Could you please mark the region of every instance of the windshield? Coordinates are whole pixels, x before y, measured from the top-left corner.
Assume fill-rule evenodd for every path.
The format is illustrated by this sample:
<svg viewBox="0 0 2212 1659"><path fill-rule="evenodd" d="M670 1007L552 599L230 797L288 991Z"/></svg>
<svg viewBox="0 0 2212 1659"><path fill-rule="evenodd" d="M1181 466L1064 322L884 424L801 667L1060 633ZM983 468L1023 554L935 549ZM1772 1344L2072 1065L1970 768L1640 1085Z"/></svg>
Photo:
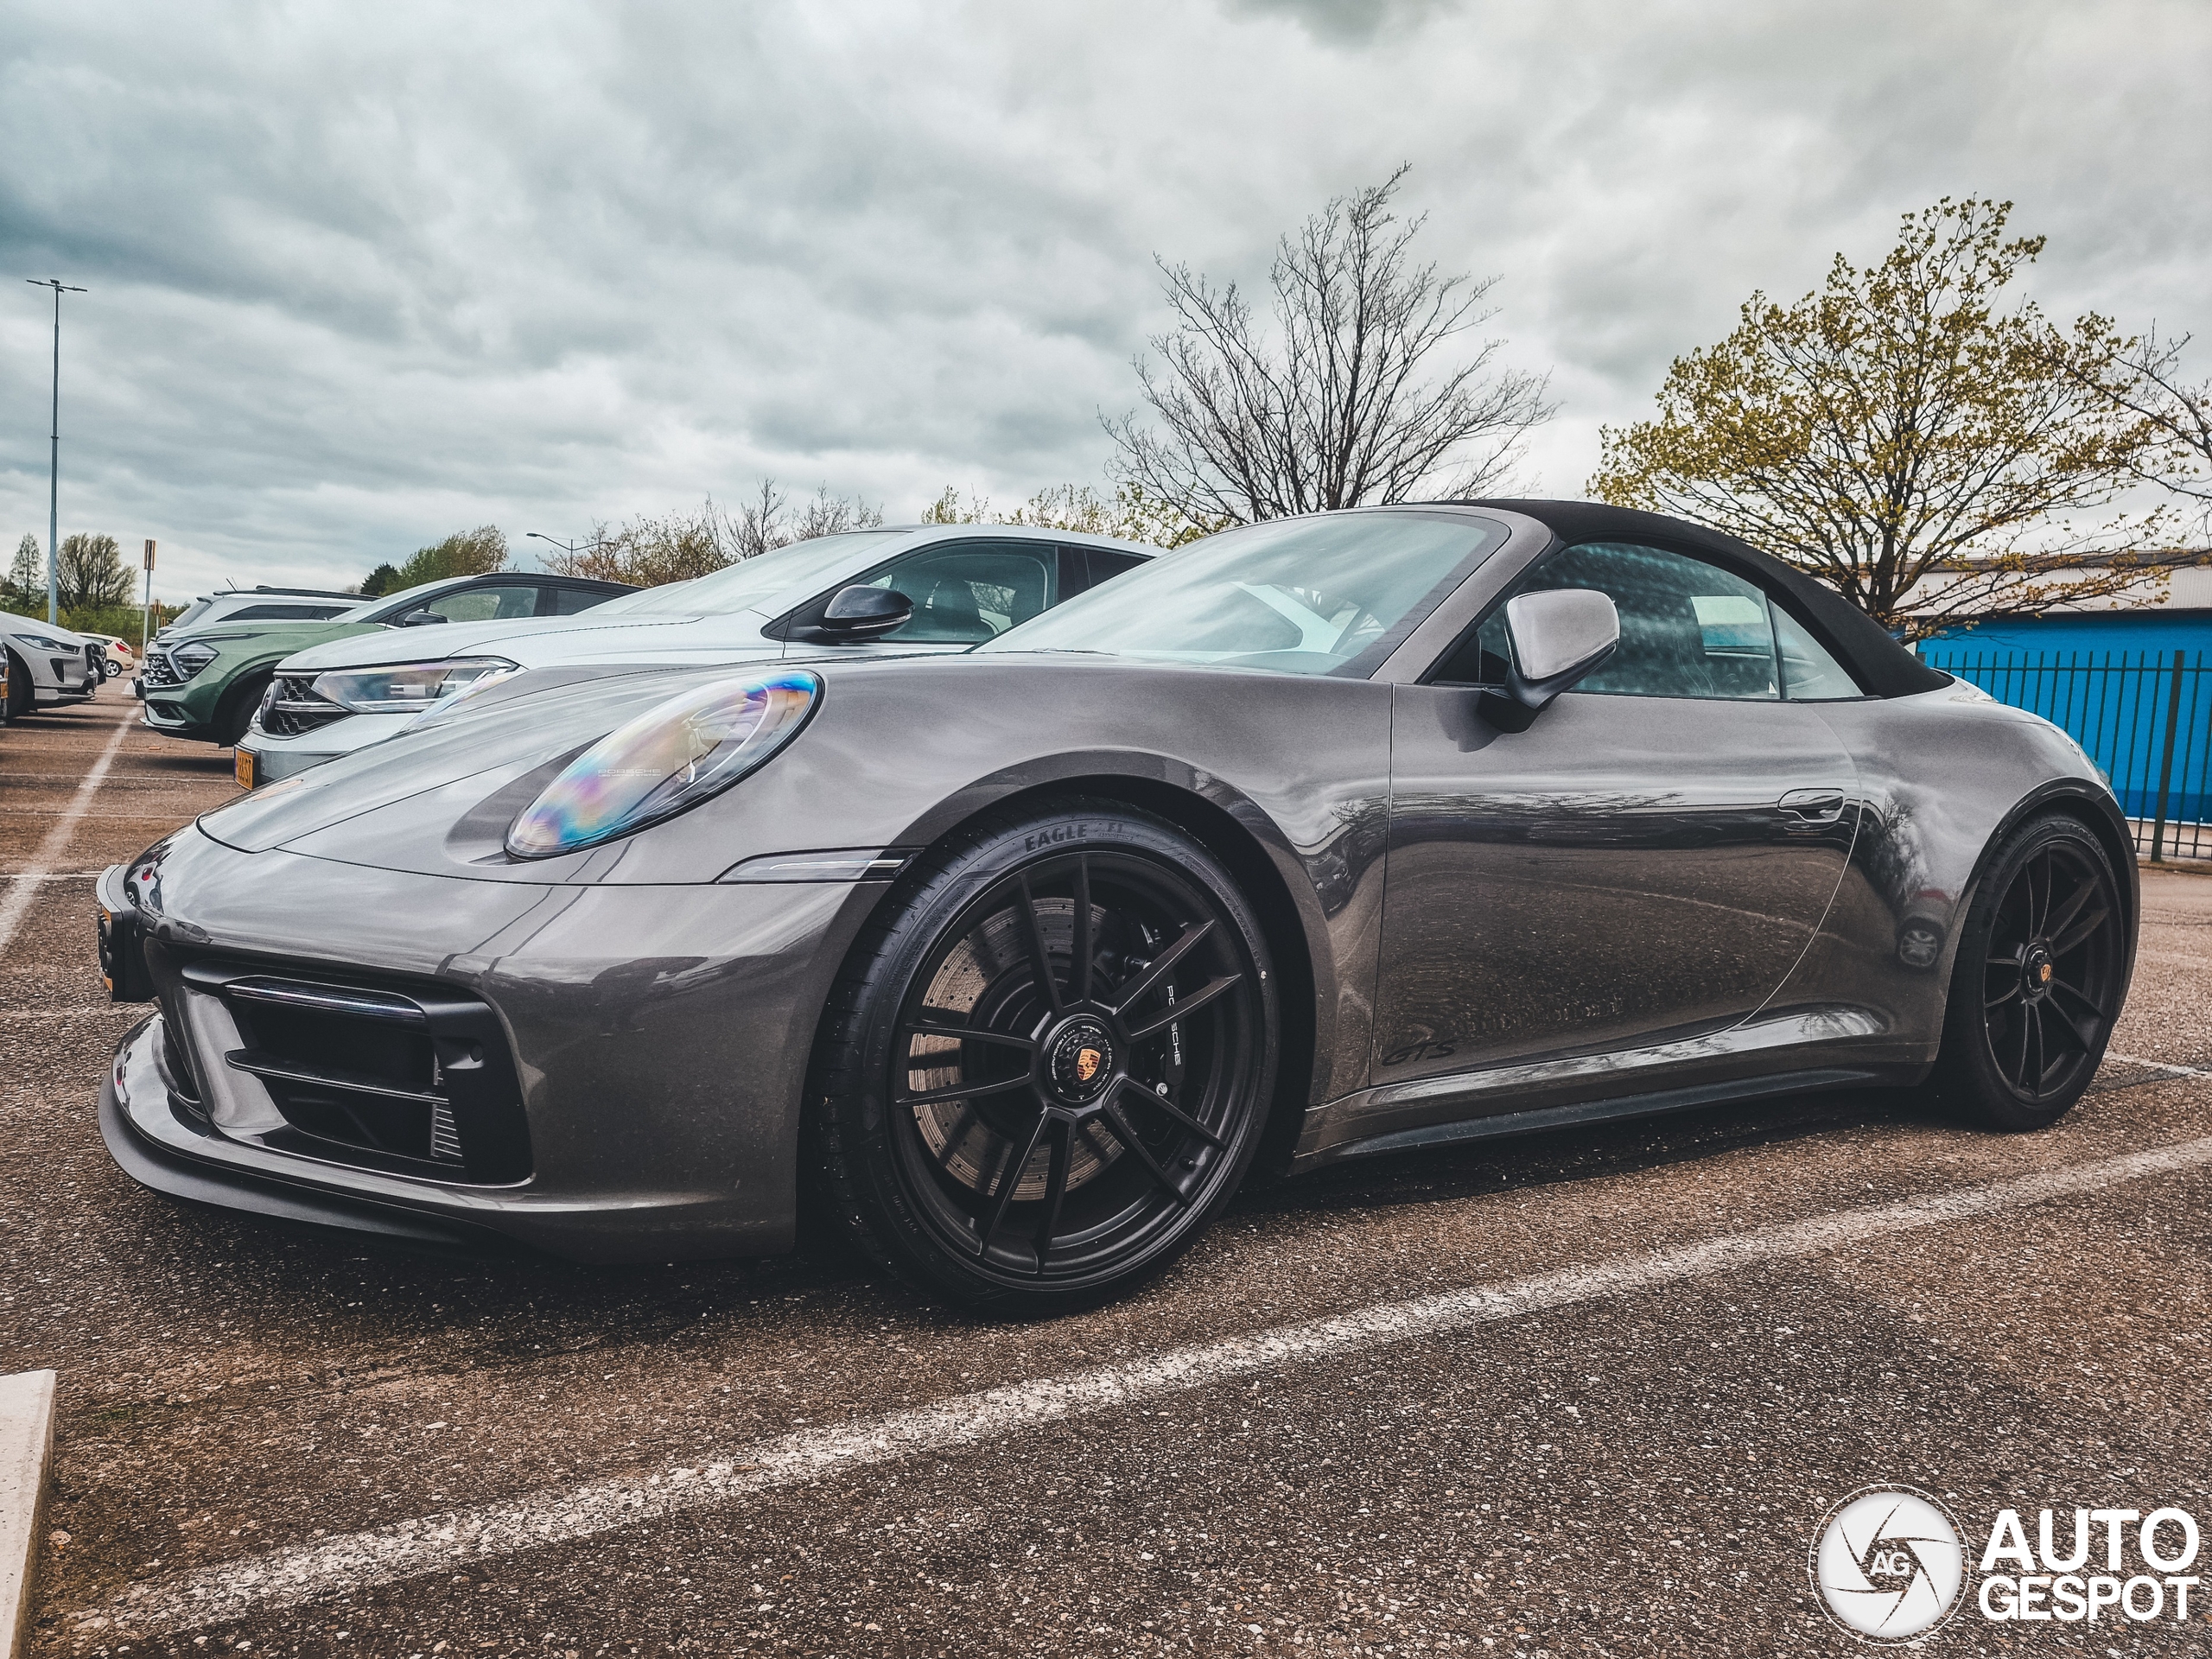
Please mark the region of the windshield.
<svg viewBox="0 0 2212 1659"><path fill-rule="evenodd" d="M874 563L883 546L911 534L907 530L849 532L796 543L741 561L705 576L645 589L593 607L591 617L683 617L727 613L760 606L794 588L806 588L834 578L838 570L857 572Z"/></svg>
<svg viewBox="0 0 2212 1659"><path fill-rule="evenodd" d="M1503 525L1463 515L1392 512L1351 512L1268 523L1220 534L1160 557L981 645L979 651L1066 650L1319 676L1341 667L1412 616L1448 577L1457 582L1507 537Z"/></svg>
<svg viewBox="0 0 2212 1659"><path fill-rule="evenodd" d="M208 598L201 597L195 600L168 622L162 631L166 632L184 629L210 608L212 601Z"/></svg>

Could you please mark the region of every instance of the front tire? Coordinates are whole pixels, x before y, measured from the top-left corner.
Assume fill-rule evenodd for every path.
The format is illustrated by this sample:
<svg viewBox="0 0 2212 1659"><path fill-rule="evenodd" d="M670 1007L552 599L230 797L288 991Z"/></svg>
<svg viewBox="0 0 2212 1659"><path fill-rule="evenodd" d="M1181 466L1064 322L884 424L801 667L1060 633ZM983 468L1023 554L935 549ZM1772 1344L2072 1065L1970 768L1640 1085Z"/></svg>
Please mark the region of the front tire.
<svg viewBox="0 0 2212 1659"><path fill-rule="evenodd" d="M7 718L11 721L29 713L35 705L35 692L28 665L17 653L9 650L9 673L6 707Z"/></svg>
<svg viewBox="0 0 2212 1659"><path fill-rule="evenodd" d="M926 857L858 942L833 994L814 1066L814 1163L827 1205L865 1255L954 1302L1025 1316L1056 1313L1122 1295L1185 1249L1235 1193L1260 1145L1272 1096L1278 1031L1274 977L1258 921L1228 874L1204 848L1165 821L1109 802L1075 799L987 822Z"/></svg>
<svg viewBox="0 0 2212 1659"><path fill-rule="evenodd" d="M214 739L219 747L234 749L249 730L271 679L264 675L230 690L219 705L214 725Z"/></svg>
<svg viewBox="0 0 2212 1659"><path fill-rule="evenodd" d="M2022 1131L2048 1128L2078 1101L2098 1070L2127 988L2126 935L2119 884L2104 847L2089 828L2069 816L2036 818L2012 833L1996 852L1968 911L1955 959L1942 1052L1929 1085L1941 1104L1959 1115L2002 1130Z"/></svg>

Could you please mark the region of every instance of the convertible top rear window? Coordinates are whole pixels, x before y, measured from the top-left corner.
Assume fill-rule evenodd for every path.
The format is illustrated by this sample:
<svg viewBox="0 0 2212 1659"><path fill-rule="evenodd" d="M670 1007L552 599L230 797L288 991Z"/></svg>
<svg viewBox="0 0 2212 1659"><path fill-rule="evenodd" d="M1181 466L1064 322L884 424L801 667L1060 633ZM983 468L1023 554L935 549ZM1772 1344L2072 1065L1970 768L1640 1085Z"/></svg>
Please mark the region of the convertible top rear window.
<svg viewBox="0 0 2212 1659"><path fill-rule="evenodd" d="M1504 525L1464 514L1375 511L1271 522L1217 535L1160 558L1005 633L978 650L1081 651L1175 662L1319 676L1341 670L1424 611L1506 539Z"/></svg>

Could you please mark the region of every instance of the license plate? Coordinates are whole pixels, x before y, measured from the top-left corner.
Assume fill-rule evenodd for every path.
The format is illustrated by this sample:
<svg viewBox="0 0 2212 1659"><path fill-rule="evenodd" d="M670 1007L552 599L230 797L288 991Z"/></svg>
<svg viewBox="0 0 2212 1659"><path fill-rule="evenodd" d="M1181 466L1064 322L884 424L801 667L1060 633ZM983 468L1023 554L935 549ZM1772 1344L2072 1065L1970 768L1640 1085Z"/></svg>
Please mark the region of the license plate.
<svg viewBox="0 0 2212 1659"><path fill-rule="evenodd" d="M240 788L250 791L255 787L255 757L251 752L240 748L235 751L234 766L236 782Z"/></svg>

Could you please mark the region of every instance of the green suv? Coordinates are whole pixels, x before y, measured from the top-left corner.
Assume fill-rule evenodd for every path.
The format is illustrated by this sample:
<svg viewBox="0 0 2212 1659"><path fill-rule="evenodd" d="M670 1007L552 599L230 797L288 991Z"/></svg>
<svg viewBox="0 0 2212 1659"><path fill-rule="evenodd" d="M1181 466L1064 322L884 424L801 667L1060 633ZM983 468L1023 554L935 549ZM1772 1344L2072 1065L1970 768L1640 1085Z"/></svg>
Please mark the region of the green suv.
<svg viewBox="0 0 2212 1659"><path fill-rule="evenodd" d="M233 747L245 733L280 660L310 646L386 628L575 615L632 589L622 583L522 572L499 572L429 582L377 601L328 620L231 622L169 637L149 646L143 670L143 723L162 734Z"/></svg>

